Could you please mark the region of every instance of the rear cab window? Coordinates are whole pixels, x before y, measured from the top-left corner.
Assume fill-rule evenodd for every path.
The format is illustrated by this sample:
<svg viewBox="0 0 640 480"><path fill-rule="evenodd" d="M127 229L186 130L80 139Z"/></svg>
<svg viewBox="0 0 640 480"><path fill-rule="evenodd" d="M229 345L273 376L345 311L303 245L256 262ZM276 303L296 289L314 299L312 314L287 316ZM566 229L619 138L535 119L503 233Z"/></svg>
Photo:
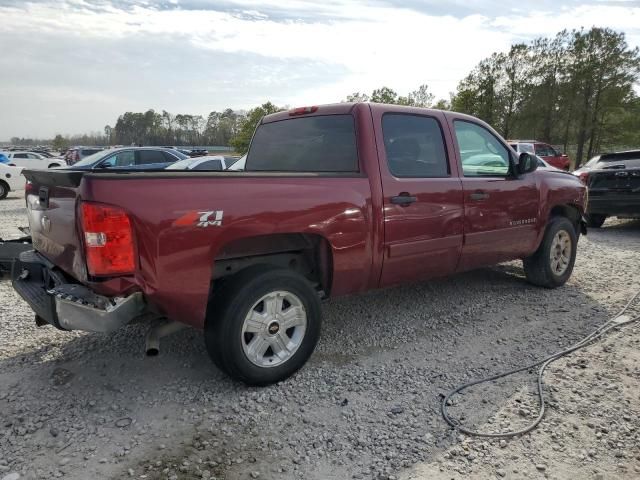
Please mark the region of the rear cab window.
<svg viewBox="0 0 640 480"><path fill-rule="evenodd" d="M353 115L348 114L324 115L287 119L259 125L252 140L246 162L246 171L308 172L329 173L354 173L359 172L354 121Z"/></svg>

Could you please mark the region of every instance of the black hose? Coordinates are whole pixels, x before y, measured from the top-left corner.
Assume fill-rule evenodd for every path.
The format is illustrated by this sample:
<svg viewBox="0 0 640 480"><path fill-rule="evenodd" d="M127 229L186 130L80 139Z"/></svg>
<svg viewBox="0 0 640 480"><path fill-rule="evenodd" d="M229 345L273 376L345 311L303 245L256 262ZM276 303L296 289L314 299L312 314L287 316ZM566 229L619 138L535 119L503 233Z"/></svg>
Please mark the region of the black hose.
<svg viewBox="0 0 640 480"><path fill-rule="evenodd" d="M614 328L640 320L640 316L621 320L620 318L640 295L639 290L616 315L578 342L566 349L548 356L534 363L502 373L470 382L457 387L444 396L441 403L441 412L445 421L456 430L467 435L488 438L509 438L525 434L537 427L543 419L546 408L543 386L543 376L546 369L553 362L567 355L592 343ZM470 387L483 383L494 381L538 366L537 388L539 401L539 408L538 415L534 421L525 428L512 432L488 433L471 430L464 427L457 421L451 418L447 411L447 405L451 397Z"/></svg>

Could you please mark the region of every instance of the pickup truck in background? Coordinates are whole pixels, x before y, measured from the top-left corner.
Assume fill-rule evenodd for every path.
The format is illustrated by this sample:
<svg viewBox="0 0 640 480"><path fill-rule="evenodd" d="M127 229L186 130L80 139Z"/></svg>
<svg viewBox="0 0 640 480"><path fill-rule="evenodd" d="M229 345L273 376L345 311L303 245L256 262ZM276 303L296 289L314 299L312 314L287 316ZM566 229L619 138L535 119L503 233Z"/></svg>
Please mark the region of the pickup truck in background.
<svg viewBox="0 0 640 480"><path fill-rule="evenodd" d="M570 158L565 154L560 153L551 145L535 140L508 140L509 145L518 153L526 152L537 155L550 165L561 170L569 171L571 163Z"/></svg>
<svg viewBox="0 0 640 480"><path fill-rule="evenodd" d="M28 182L26 195L33 250L21 254L12 267L13 287L36 312L36 322L67 330L110 331L131 323L162 317L203 329L208 353L217 366L235 379L254 385L265 385L287 378L304 364L313 351L320 334L321 298L357 293L402 283L420 281L521 258L528 281L548 289L563 285L572 273L587 200L586 187L573 175L558 171L536 171L537 161L525 152L518 156L492 128L476 118L456 113L393 105L343 104L299 108L264 117L255 131L243 171L76 171L72 169L24 172Z"/></svg>

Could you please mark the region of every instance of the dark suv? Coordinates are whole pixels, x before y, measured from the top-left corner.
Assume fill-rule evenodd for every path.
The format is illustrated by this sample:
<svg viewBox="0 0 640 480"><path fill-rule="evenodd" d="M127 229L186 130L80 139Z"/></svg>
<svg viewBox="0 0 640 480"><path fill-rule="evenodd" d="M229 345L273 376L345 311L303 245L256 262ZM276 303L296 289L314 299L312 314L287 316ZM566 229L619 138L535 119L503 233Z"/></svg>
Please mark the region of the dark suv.
<svg viewBox="0 0 640 480"><path fill-rule="evenodd" d="M577 176L588 186L589 197L587 215L588 225L594 228L600 228L608 216L616 216L620 218L640 218L640 150L601 154L591 159L581 168L572 173Z"/></svg>

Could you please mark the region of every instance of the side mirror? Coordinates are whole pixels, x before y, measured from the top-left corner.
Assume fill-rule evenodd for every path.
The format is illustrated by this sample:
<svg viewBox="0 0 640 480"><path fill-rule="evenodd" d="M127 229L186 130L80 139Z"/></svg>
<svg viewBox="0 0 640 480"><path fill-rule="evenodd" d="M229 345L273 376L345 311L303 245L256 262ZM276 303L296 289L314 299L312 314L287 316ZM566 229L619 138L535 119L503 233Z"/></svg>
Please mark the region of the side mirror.
<svg viewBox="0 0 640 480"><path fill-rule="evenodd" d="M527 152L524 152L519 155L518 161L517 168L518 173L522 175L524 174L531 173L537 169L538 163L535 157Z"/></svg>

